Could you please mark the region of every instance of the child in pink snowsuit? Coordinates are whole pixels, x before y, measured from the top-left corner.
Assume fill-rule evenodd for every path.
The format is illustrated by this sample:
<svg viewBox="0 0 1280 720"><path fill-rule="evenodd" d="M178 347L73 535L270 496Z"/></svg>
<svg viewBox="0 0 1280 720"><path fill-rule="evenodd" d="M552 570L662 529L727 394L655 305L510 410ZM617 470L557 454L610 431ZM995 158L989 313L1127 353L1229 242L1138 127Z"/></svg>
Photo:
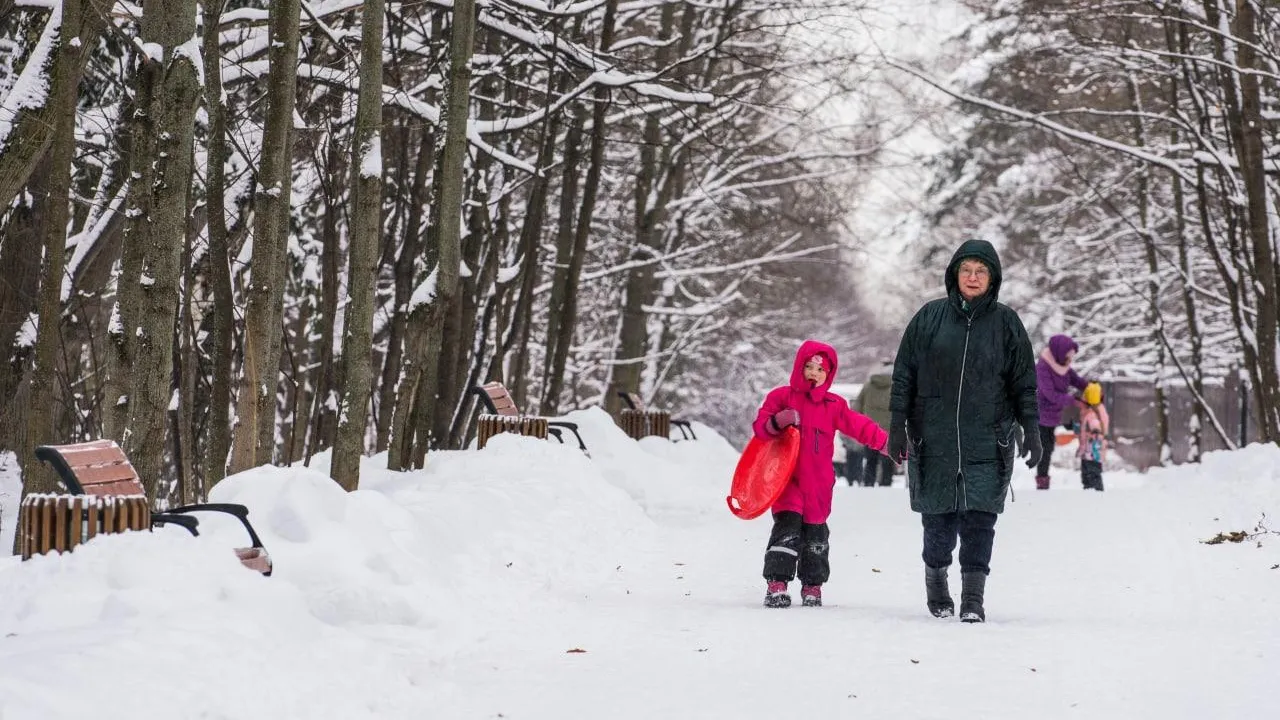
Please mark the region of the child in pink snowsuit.
<svg viewBox="0 0 1280 720"><path fill-rule="evenodd" d="M1080 461L1082 485L1085 489L1104 490L1102 473L1107 447L1107 435L1109 431L1109 415L1101 399L1100 387L1090 384L1078 402L1080 408L1078 441L1079 445L1077 452Z"/></svg>
<svg viewBox="0 0 1280 720"><path fill-rule="evenodd" d="M821 606L821 586L830 575L827 519L830 514L835 478L832 460L836 429L871 449L884 453L887 442L887 432L869 418L851 409L845 399L827 391L835 377L838 363L837 354L831 346L814 340L805 340L797 353L788 385L775 388L767 394L753 425L754 436L762 439L774 437L790 426L796 426L801 434L801 452L790 481L772 508L774 523L765 555L763 575L767 582L765 607L787 607L792 603L786 586L798 573L802 586L803 605Z"/></svg>

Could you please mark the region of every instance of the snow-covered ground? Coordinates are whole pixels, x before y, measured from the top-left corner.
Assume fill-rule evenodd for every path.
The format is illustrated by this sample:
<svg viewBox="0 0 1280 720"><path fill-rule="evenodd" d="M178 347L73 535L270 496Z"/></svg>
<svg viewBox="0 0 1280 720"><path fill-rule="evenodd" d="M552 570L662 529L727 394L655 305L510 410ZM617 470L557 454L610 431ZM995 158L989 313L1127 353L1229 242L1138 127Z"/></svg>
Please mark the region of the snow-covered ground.
<svg viewBox="0 0 1280 720"><path fill-rule="evenodd" d="M592 457L554 443L501 435L483 451L434 453L423 472L389 474L381 457L368 460L360 492L344 494L318 469L258 469L229 479L216 490L216 500L245 503L277 563L268 579L241 568L227 548L238 541L236 525L208 521L200 539L176 530L103 537L61 557L0 558L0 719L11 720L77 718L767 718L790 717L955 718L1261 718L1274 716L1280 660L1280 535L1265 533L1244 543L1202 544L1220 531L1254 531L1260 520L1280 515L1280 450L1270 446L1210 455L1202 465L1135 474L1107 473L1105 494L1083 492L1073 471L1057 468L1050 492L1035 492L1030 472L1019 466L1015 499L999 522L984 626L931 618L924 607L918 516L908 510L904 489L837 486L832 526L832 574L823 608L763 609L759 571L769 520L736 520L723 504L737 452L703 426L697 442L630 441L600 411L578 412ZM4 534L11 538L13 482L0 479Z"/></svg>

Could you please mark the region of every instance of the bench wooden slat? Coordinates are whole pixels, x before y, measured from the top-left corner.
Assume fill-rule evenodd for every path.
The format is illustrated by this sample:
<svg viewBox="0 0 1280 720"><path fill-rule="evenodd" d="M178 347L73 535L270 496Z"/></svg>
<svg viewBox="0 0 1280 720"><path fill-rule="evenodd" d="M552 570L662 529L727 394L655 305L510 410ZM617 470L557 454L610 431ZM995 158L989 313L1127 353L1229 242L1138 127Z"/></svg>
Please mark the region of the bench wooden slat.
<svg viewBox="0 0 1280 720"><path fill-rule="evenodd" d="M505 416L520 416L519 411L513 399L506 388L500 384L496 383L489 383L484 386L484 390L490 399L497 414Z"/></svg>
<svg viewBox="0 0 1280 720"><path fill-rule="evenodd" d="M125 494L143 494L143 487L137 475L136 471L129 462L120 463L78 466L72 468L77 479L87 491L92 486L98 484L108 484L126 481L134 483L138 489L137 492Z"/></svg>
<svg viewBox="0 0 1280 720"><path fill-rule="evenodd" d="M118 445L115 441L108 439L95 440L64 445L50 446L57 448L60 454L75 453L80 453L101 450L119 449Z"/></svg>
<svg viewBox="0 0 1280 720"><path fill-rule="evenodd" d="M77 496L72 498L71 503L70 517L71 521L70 532L70 546L74 547L81 544L83 532L83 521L84 497Z"/></svg>
<svg viewBox="0 0 1280 720"><path fill-rule="evenodd" d="M52 507L48 504L42 504L40 508L41 531L39 541L40 547L50 547L50 539Z"/></svg>
<svg viewBox="0 0 1280 720"><path fill-rule="evenodd" d="M54 530L53 549L62 552L69 549L66 540L69 536L68 526L68 505L65 497L60 496L55 499L54 522Z"/></svg>
<svg viewBox="0 0 1280 720"><path fill-rule="evenodd" d="M83 466L117 463L127 463L128 459L120 448L113 443L109 446L101 447L87 447L81 446L59 447L60 453L69 466L74 469Z"/></svg>
<svg viewBox="0 0 1280 720"><path fill-rule="evenodd" d="M24 561L38 554L69 552L97 535L123 532L133 530L149 530L151 526L151 513L145 496L135 495L111 498L65 495L41 495L30 496L22 501L19 520L19 545Z"/></svg>
<svg viewBox="0 0 1280 720"><path fill-rule="evenodd" d="M497 414L505 416L519 416L520 412L509 392L505 386L497 382L491 382L483 386L484 391L492 403Z"/></svg>
<svg viewBox="0 0 1280 720"><path fill-rule="evenodd" d="M106 483L100 483L84 486L85 494L100 497L116 497L126 495L140 495L144 492L137 481L121 480L116 482Z"/></svg>
<svg viewBox="0 0 1280 720"><path fill-rule="evenodd" d="M31 524L31 511L28 503L24 501L20 509L18 533L19 533L20 550L23 560L31 558L31 544L30 540Z"/></svg>
<svg viewBox="0 0 1280 720"><path fill-rule="evenodd" d="M477 445L479 449L483 449L489 440L498 433L508 432L545 439L548 433L547 419L539 417L515 417L500 415L481 414L478 419L477 434Z"/></svg>
<svg viewBox="0 0 1280 720"><path fill-rule="evenodd" d="M138 530L149 530L151 526L150 509L145 497L138 497L133 500L134 516L131 529Z"/></svg>

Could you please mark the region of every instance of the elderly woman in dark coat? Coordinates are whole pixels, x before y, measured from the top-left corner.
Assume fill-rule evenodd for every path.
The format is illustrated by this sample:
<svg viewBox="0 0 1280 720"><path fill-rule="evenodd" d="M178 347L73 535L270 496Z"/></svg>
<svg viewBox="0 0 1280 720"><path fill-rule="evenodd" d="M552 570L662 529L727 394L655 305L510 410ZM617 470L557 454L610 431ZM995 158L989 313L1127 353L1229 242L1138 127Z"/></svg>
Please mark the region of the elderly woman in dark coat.
<svg viewBox="0 0 1280 720"><path fill-rule="evenodd" d="M912 509L922 515L927 605L936 617L950 617L955 611L946 576L958 538L962 581L960 616L965 623L985 621L984 595L994 537L994 526L1008 490L1019 428L1024 432L1020 456L1029 457L1028 467L1036 465L1041 451L1037 424L1036 381L1033 350L1022 322L1011 308L997 302L1002 279L999 256L990 242L969 239L955 252L943 278L948 296L926 303L907 325L896 357L891 403L890 456L896 458L908 457L908 485Z"/></svg>

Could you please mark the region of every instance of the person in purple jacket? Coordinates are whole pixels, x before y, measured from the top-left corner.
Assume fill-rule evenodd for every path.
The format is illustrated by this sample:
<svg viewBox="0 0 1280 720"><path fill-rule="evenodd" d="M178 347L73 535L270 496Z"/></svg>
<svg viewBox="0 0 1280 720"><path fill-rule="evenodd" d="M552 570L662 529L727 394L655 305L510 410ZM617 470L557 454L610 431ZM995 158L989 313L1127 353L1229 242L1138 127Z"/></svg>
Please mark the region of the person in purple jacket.
<svg viewBox="0 0 1280 720"><path fill-rule="evenodd" d="M1051 337L1036 363L1038 420L1042 452L1037 466L1036 487L1042 491L1050 488L1049 468L1055 441L1055 429L1061 422L1062 411L1074 403L1074 397L1069 391L1073 387L1082 392L1089 382L1070 367L1078 349L1077 343L1068 335L1058 334Z"/></svg>

